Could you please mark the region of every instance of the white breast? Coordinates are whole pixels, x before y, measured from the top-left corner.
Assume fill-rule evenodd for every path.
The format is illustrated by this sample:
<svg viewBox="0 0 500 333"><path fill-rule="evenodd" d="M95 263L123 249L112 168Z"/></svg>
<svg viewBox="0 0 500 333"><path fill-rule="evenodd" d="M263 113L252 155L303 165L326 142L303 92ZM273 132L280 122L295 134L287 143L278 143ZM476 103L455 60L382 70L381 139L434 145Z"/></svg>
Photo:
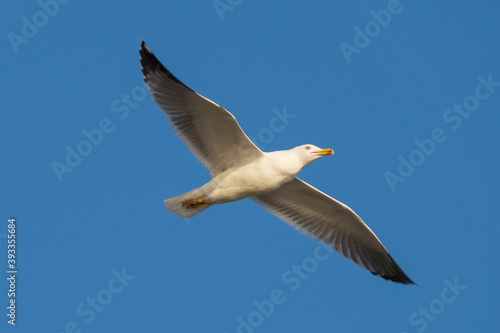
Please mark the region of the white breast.
<svg viewBox="0 0 500 333"><path fill-rule="evenodd" d="M211 203L218 204L239 200L248 197L268 193L280 187L285 183L291 181L296 175L301 168L289 159L284 159L283 151L268 153L246 165L235 169L228 170L218 175L214 178L206 185L207 201Z"/></svg>

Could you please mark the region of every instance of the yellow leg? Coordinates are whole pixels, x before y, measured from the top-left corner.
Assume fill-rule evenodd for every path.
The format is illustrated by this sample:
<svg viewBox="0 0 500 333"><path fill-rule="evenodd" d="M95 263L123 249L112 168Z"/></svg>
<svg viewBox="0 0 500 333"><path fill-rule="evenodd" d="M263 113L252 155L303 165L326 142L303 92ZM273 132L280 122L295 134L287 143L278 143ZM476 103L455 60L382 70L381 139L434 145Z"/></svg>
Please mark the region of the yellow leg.
<svg viewBox="0 0 500 333"><path fill-rule="evenodd" d="M202 207L206 207L209 205L205 203L204 202L204 197L201 197L197 198L185 201L182 205L187 209L193 209Z"/></svg>

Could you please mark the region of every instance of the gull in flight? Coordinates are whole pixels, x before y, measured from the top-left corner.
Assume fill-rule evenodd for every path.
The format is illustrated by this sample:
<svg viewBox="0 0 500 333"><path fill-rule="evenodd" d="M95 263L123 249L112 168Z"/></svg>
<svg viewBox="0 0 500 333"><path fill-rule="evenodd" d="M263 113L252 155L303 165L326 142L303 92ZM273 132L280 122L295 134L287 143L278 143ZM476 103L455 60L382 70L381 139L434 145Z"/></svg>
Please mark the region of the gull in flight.
<svg viewBox="0 0 500 333"><path fill-rule="evenodd" d="M211 173L211 181L200 187L181 195L164 201L169 211L184 218L192 217L215 204L222 204L248 198L301 232L319 241L330 245L339 253L357 265L377 276L403 284L414 284L389 254L377 237L356 213L347 206L296 177L301 169L320 158L334 153L332 149L322 149L308 143L285 151L263 152L253 143L243 131L232 114L212 101L198 94L185 85L163 66L142 40L140 51L140 59L142 67L143 77L154 101L166 114L169 124L178 136Z"/></svg>

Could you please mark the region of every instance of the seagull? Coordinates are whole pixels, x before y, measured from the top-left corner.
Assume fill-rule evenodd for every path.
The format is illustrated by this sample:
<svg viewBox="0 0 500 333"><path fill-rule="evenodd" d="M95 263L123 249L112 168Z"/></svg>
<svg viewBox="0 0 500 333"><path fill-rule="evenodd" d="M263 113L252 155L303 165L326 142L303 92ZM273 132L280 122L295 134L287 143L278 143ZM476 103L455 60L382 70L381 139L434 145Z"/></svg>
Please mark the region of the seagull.
<svg viewBox="0 0 500 333"><path fill-rule="evenodd" d="M143 40L141 41L140 54L143 78L154 101L166 114L169 124L177 135L195 156L210 172L212 179L204 185L186 193L163 201L169 211L183 218L193 217L213 205L226 203L248 198L301 232L320 242L330 245L339 253L355 264L377 276L403 284L414 284L394 260L377 237L356 213L347 206L296 177L301 169L320 158L334 154L333 150L329 148L323 149L311 144L306 144L287 150L268 152L261 151L248 137L241 128L233 115L222 107L192 90L175 77L154 55Z"/></svg>

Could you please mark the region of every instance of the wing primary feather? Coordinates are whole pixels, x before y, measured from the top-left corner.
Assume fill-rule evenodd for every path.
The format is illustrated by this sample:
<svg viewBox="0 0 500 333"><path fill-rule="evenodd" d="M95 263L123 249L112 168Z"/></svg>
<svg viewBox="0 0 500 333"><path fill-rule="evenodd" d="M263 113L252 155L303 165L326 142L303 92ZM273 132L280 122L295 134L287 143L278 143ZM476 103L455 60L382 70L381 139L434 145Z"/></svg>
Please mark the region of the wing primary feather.
<svg viewBox="0 0 500 333"><path fill-rule="evenodd" d="M190 150L210 172L213 177L230 168L246 164L263 155L262 151L247 137L232 114L217 104L195 92L183 83L164 66L151 51L144 41L142 41L139 51L143 77L154 101L165 113L169 122L175 133L186 145Z"/></svg>
<svg viewBox="0 0 500 333"><path fill-rule="evenodd" d="M390 255L377 237L363 221L347 206L337 201L297 178L296 178L273 192L252 198L251 199L273 214L277 216L299 231L319 241L330 245L339 253L355 264L377 276L396 282L406 284L415 284L403 271Z"/></svg>
<svg viewBox="0 0 500 333"><path fill-rule="evenodd" d="M150 75L154 73L161 73L166 76L170 79L182 85L189 90L193 91L170 72L157 58L151 51L144 41L141 41L141 46L140 50L141 62L143 66L142 70L145 80Z"/></svg>

